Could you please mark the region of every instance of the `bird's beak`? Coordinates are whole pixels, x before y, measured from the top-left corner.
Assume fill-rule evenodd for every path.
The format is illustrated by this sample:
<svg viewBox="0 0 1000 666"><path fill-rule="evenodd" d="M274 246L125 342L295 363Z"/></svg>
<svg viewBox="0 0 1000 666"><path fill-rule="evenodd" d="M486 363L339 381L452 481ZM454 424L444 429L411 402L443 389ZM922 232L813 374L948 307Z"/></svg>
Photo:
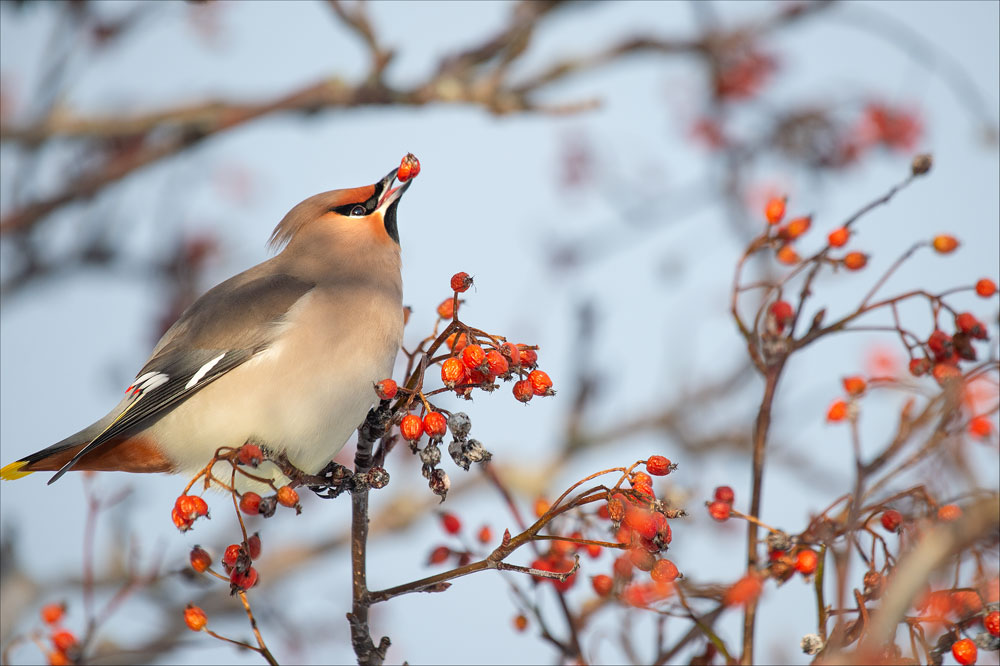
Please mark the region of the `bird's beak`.
<svg viewBox="0 0 1000 666"><path fill-rule="evenodd" d="M398 169L393 169L381 180L382 190L382 194L378 204L377 209L384 210L400 199L403 194L409 187L412 182L412 178L403 184L396 187L392 187L397 177Z"/></svg>

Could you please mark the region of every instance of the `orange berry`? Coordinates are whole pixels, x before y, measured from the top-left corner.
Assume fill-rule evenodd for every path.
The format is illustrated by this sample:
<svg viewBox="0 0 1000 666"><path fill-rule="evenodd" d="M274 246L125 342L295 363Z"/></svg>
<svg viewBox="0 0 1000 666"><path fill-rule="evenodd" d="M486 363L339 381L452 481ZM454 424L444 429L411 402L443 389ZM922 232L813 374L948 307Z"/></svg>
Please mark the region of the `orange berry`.
<svg viewBox="0 0 1000 666"><path fill-rule="evenodd" d="M400 421L400 432L402 437L409 441L418 441L423 434L423 423L421 419L414 414L408 414Z"/></svg>
<svg viewBox="0 0 1000 666"><path fill-rule="evenodd" d="M183 495L178 497L175 503L175 507L184 518L190 522L194 521L197 517L208 515L208 506L204 499L198 496L192 495Z"/></svg>
<svg viewBox="0 0 1000 666"><path fill-rule="evenodd" d="M601 597L606 597L611 594L613 587L613 580L609 575L602 574L591 577L592 586L596 594Z"/></svg>
<svg viewBox="0 0 1000 666"><path fill-rule="evenodd" d="M708 506L709 513L713 519L719 522L725 522L730 516L731 508L731 504L729 503L716 500L710 503Z"/></svg>
<svg viewBox="0 0 1000 666"><path fill-rule="evenodd" d="M514 619L514 626L516 631L521 632L525 631L528 626L528 618L522 614L518 614Z"/></svg>
<svg viewBox="0 0 1000 666"><path fill-rule="evenodd" d="M843 378L842 382L845 390L850 396L858 396L864 393L867 387L866 381L861 376L851 376Z"/></svg>
<svg viewBox="0 0 1000 666"><path fill-rule="evenodd" d="M768 223L772 225L780 223L785 214L787 197L773 197L766 202L764 213Z"/></svg>
<svg viewBox="0 0 1000 666"><path fill-rule="evenodd" d="M450 284L453 291L461 293L466 291L473 283L473 278L464 272L458 272L451 277Z"/></svg>
<svg viewBox="0 0 1000 666"><path fill-rule="evenodd" d="M651 572L656 562L656 555L641 547L634 547L628 550L629 558L634 567L642 571Z"/></svg>
<svg viewBox="0 0 1000 666"><path fill-rule="evenodd" d="M968 312L959 313L955 318L955 324L956 328L970 336L977 339L987 339L986 327L975 316Z"/></svg>
<svg viewBox="0 0 1000 666"><path fill-rule="evenodd" d="M551 505L549 501L544 498L540 497L535 500L533 508L535 513L536 517L540 517L547 513Z"/></svg>
<svg viewBox="0 0 1000 666"><path fill-rule="evenodd" d="M77 639L73 633L65 630L61 630L53 633L50 638L55 649L60 652L65 653L73 649L78 643Z"/></svg>
<svg viewBox="0 0 1000 666"><path fill-rule="evenodd" d="M545 396L554 395L552 388L552 381L544 371L538 370L534 370L529 373L528 379L531 385L534 394L540 396Z"/></svg>
<svg viewBox="0 0 1000 666"><path fill-rule="evenodd" d="M500 349L501 354L506 357L511 365L515 366L520 364L520 351L516 345L505 341L501 346Z"/></svg>
<svg viewBox="0 0 1000 666"><path fill-rule="evenodd" d="M519 353L519 364L528 368L532 368L536 365L538 356L536 351L531 349L522 349Z"/></svg>
<svg viewBox="0 0 1000 666"><path fill-rule="evenodd" d="M633 566L627 554L622 554L616 558L613 564L613 572L616 578L624 580L630 580L633 575Z"/></svg>
<svg viewBox="0 0 1000 666"><path fill-rule="evenodd" d="M976 291L979 296L986 298L990 297L997 292L997 284L988 278L983 278L978 280L975 286Z"/></svg>
<svg viewBox="0 0 1000 666"><path fill-rule="evenodd" d="M785 238L789 240L793 240L799 237L808 231L811 226L811 215L792 219L783 229Z"/></svg>
<svg viewBox="0 0 1000 666"><path fill-rule="evenodd" d="M944 522L951 522L959 519L962 515L962 510L958 505L952 504L948 504L940 507L937 512L938 519Z"/></svg>
<svg viewBox="0 0 1000 666"><path fill-rule="evenodd" d="M795 564L795 569L805 576L810 575L816 571L819 559L817 553L810 549L801 549L797 554Z"/></svg>
<svg viewBox="0 0 1000 666"><path fill-rule="evenodd" d="M714 499L721 502L732 504L735 498L735 494L732 488L724 485L715 488L713 495Z"/></svg>
<svg viewBox="0 0 1000 666"><path fill-rule="evenodd" d="M903 517L901 513L895 510L890 509L883 512L880 519L883 528L890 532L898 532L903 521Z"/></svg>
<svg viewBox="0 0 1000 666"><path fill-rule="evenodd" d="M934 250L942 254L947 254L955 250L959 245L959 241L953 236L946 234L942 234L934 237L932 243Z"/></svg>
<svg viewBox="0 0 1000 666"><path fill-rule="evenodd" d="M428 560L428 564L432 565L436 564L440 564L446 561L451 556L451 549L446 546L437 546L431 553Z"/></svg>
<svg viewBox="0 0 1000 666"><path fill-rule="evenodd" d="M487 544L492 541L492 532L489 526L484 525L478 532L477 537L480 543Z"/></svg>
<svg viewBox="0 0 1000 666"><path fill-rule="evenodd" d="M465 383L466 373L466 369L464 363L459 359L455 357L450 357L443 362L441 368L441 375L444 385L448 388L454 388L456 385Z"/></svg>
<svg viewBox="0 0 1000 666"><path fill-rule="evenodd" d="M850 237L850 231L845 227L840 227L835 229L828 234L828 244L832 247L841 247L847 243Z"/></svg>
<svg viewBox="0 0 1000 666"><path fill-rule="evenodd" d="M661 476L669 474L675 467L666 457L658 455L653 455L648 458L645 465L647 471L652 475Z"/></svg>
<svg viewBox="0 0 1000 666"><path fill-rule="evenodd" d="M447 430L447 420L445 416L439 412L430 412L423 418L423 427L426 434L432 439L439 439L445 435Z"/></svg>
<svg viewBox="0 0 1000 666"><path fill-rule="evenodd" d="M787 265L794 265L800 262L801 258L794 248L789 245L783 245L777 252L777 260L781 263Z"/></svg>
<svg viewBox="0 0 1000 666"><path fill-rule="evenodd" d="M975 664L978 656L978 649L975 642L968 638L964 638L955 642L952 646L952 652L953 656L958 663L964 666Z"/></svg>
<svg viewBox="0 0 1000 666"><path fill-rule="evenodd" d="M59 650L48 652L46 656L49 666L68 666L72 663L66 653Z"/></svg>
<svg viewBox="0 0 1000 666"><path fill-rule="evenodd" d="M759 578L752 575L746 575L728 588L724 596L724 604L728 606L741 605L746 605L757 599L761 594L763 586Z"/></svg>
<svg viewBox="0 0 1000 666"><path fill-rule="evenodd" d="M184 620L189 629L193 631L200 631L207 625L207 616L201 608L192 604L188 604L184 612Z"/></svg>
<svg viewBox="0 0 1000 666"><path fill-rule="evenodd" d="M848 417L849 408L848 404L843 400L838 399L832 403L828 409L826 417L828 422L838 422L843 420Z"/></svg>
<svg viewBox="0 0 1000 666"><path fill-rule="evenodd" d="M264 456L260 446L248 443L240 447L237 454L237 459L240 464L252 467L256 467L264 460Z"/></svg>
<svg viewBox="0 0 1000 666"><path fill-rule="evenodd" d="M500 376L507 374L509 367L507 359L498 351L494 349L490 349L486 354L486 360L490 373L493 377Z"/></svg>
<svg viewBox="0 0 1000 666"><path fill-rule="evenodd" d="M174 524L182 533L192 528L192 521L182 515L179 509L175 506L172 510L171 516Z"/></svg>
<svg viewBox="0 0 1000 666"><path fill-rule="evenodd" d="M296 507L299 503L299 496L296 490L291 487L286 485L278 489L277 494L278 503L286 507Z"/></svg>
<svg viewBox="0 0 1000 666"><path fill-rule="evenodd" d="M43 621L48 624L55 624L61 620L65 612L65 605L61 603L50 603L41 608L40 614Z"/></svg>
<svg viewBox="0 0 1000 666"><path fill-rule="evenodd" d="M391 400L397 394L398 386L394 380L390 379L384 379L375 384L375 390L380 400Z"/></svg>
<svg viewBox="0 0 1000 666"><path fill-rule="evenodd" d="M230 579L231 587L238 591L245 591L253 587L258 582L258 574L255 568L251 566L244 573L235 568L230 575Z"/></svg>
<svg viewBox="0 0 1000 666"><path fill-rule="evenodd" d="M932 375L939 385L943 386L953 381L958 380L961 376L961 371L954 366L947 363L936 363L932 370Z"/></svg>
<svg viewBox="0 0 1000 666"><path fill-rule="evenodd" d="M442 301L439 305L436 310L441 319L449 319L453 318L455 311L454 303L455 303L453 296Z"/></svg>
<svg viewBox="0 0 1000 666"><path fill-rule="evenodd" d="M462 351L462 360L466 367L470 370L480 369L486 362L486 353L479 344L472 344L465 347Z"/></svg>
<svg viewBox="0 0 1000 666"><path fill-rule="evenodd" d="M625 511L624 524L641 536L647 539L652 539L656 536L657 530L657 525L655 521L653 511L630 504Z"/></svg>
<svg viewBox="0 0 1000 666"><path fill-rule="evenodd" d="M513 393L516 399L522 402L526 403L531 400L534 395L532 384L529 380L520 380L513 385Z"/></svg>
<svg viewBox="0 0 1000 666"><path fill-rule="evenodd" d="M595 544L587 544L585 547L588 555L592 558L596 559L601 555L602 551L602 546Z"/></svg>
<svg viewBox="0 0 1000 666"><path fill-rule="evenodd" d="M420 165L419 160L411 153L408 154L402 158L399 169L397 171L397 178L401 183L417 176L420 171Z"/></svg>
<svg viewBox="0 0 1000 666"><path fill-rule="evenodd" d="M207 552L199 546L195 546L191 551L189 557L191 567L196 571L201 573L207 570L211 565L211 557Z"/></svg>
<svg viewBox="0 0 1000 666"><path fill-rule="evenodd" d="M442 525L445 531L451 534L457 534L461 529L461 521L453 514L445 512L440 515Z"/></svg>
<svg viewBox="0 0 1000 666"><path fill-rule="evenodd" d="M259 494L251 491L248 491L242 495L239 505L241 510L245 513L251 515L259 513L259 509L262 498Z"/></svg>
<svg viewBox="0 0 1000 666"><path fill-rule="evenodd" d="M855 271L860 270L865 267L868 261L868 255L856 251L848 253L843 259L842 263L848 270Z"/></svg>
<svg viewBox="0 0 1000 666"><path fill-rule="evenodd" d="M970 420L968 428L970 434L978 438L985 439L989 437L992 431L992 424L989 418L985 416L979 416Z"/></svg>
<svg viewBox="0 0 1000 666"><path fill-rule="evenodd" d="M654 565L650 573L653 580L660 582L672 582L678 578L680 574L675 564L667 559L659 559Z"/></svg>
<svg viewBox="0 0 1000 666"><path fill-rule="evenodd" d="M465 333L457 334L459 333L452 333L446 340L450 350L456 353L460 353L469 342Z"/></svg>
<svg viewBox="0 0 1000 666"><path fill-rule="evenodd" d="M993 636L1000 636L1000 611L994 610L986 615L983 619L984 628Z"/></svg>

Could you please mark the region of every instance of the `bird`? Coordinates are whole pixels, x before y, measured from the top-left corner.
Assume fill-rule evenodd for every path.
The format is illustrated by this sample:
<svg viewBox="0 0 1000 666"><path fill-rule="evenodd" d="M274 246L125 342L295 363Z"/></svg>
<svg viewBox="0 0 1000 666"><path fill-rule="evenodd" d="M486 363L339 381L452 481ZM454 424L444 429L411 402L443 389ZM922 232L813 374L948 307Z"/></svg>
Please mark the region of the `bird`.
<svg viewBox="0 0 1000 666"><path fill-rule="evenodd" d="M277 254L213 287L188 307L163 335L117 405L103 418L61 441L0 468L0 478L11 481L35 472L54 471L50 485L70 470L195 473L205 468L219 448L255 443L274 455L281 454L300 471L314 475L330 463L378 400L373 383L390 376L403 337L401 254L397 221L397 206L420 167L415 157L407 155L400 166L372 185L317 193L293 207L275 227L268 244ZM279 469L255 470L255 475L282 477Z"/></svg>

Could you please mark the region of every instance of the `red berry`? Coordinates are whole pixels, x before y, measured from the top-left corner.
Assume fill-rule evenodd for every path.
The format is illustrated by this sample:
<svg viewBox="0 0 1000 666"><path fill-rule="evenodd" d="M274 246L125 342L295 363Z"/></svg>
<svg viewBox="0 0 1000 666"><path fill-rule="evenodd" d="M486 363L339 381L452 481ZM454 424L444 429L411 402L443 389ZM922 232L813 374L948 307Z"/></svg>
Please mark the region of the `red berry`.
<svg viewBox="0 0 1000 666"><path fill-rule="evenodd" d="M453 291L461 293L466 291L473 283L473 278L464 272L458 272L451 277L450 284Z"/></svg>
<svg viewBox="0 0 1000 666"><path fill-rule="evenodd" d="M248 492L244 493L240 500L240 509L245 513L251 515L259 513L260 504L262 499L260 495L249 490Z"/></svg>
<svg viewBox="0 0 1000 666"><path fill-rule="evenodd" d="M400 167L397 171L397 178L401 183L417 176L420 171L420 165L419 161L412 153L408 153L401 161Z"/></svg>
<svg viewBox="0 0 1000 666"><path fill-rule="evenodd" d="M247 541L247 553L252 560L255 560L260 557L262 546L261 540L259 533L255 533L249 537Z"/></svg>
<svg viewBox="0 0 1000 666"><path fill-rule="evenodd" d="M65 605L61 603L51 603L42 607L40 614L43 621L48 624L55 624L61 620L65 612Z"/></svg>
<svg viewBox="0 0 1000 666"><path fill-rule="evenodd" d="M482 347L476 344L472 344L465 347L462 351L462 360L466 367L470 370L480 369L486 362L486 354Z"/></svg>
<svg viewBox="0 0 1000 666"><path fill-rule="evenodd" d="M933 248L939 253L943 254L947 254L955 250L959 245L959 241L953 236L945 234L941 234L934 237L932 241Z"/></svg>
<svg viewBox="0 0 1000 666"><path fill-rule="evenodd" d="M858 396L864 393L867 387L866 381L861 376L852 376L843 378L842 382L845 390L850 396Z"/></svg>
<svg viewBox="0 0 1000 666"><path fill-rule="evenodd" d="M390 379L384 379L375 384L375 390L380 400L391 400L397 394L398 386L394 380Z"/></svg>
<svg viewBox="0 0 1000 666"><path fill-rule="evenodd" d="M652 540L657 535L657 525L652 511L631 504L627 507L624 519L624 524L644 538Z"/></svg>
<svg viewBox="0 0 1000 666"><path fill-rule="evenodd" d="M242 553L242 547L238 544L231 544L226 549L222 558L222 564L228 571L235 567L239 558Z"/></svg>
<svg viewBox="0 0 1000 666"><path fill-rule="evenodd" d="M207 552L199 546L195 546L190 553L189 558L191 566L197 572L201 573L207 570L211 565L211 557Z"/></svg>
<svg viewBox="0 0 1000 666"><path fill-rule="evenodd" d="M622 554L616 558L613 564L613 572L616 578L624 580L630 580L633 575L633 566L627 554Z"/></svg>
<svg viewBox="0 0 1000 666"><path fill-rule="evenodd" d="M828 234L828 242L831 247L841 247L847 243L851 234L848 229L844 227L839 227Z"/></svg>
<svg viewBox="0 0 1000 666"><path fill-rule="evenodd" d="M751 575L747 575L729 587L724 596L724 604L728 606L749 604L759 596L763 587L761 580L755 576Z"/></svg>
<svg viewBox="0 0 1000 666"><path fill-rule="evenodd" d="M433 565L445 562L451 554L451 549L446 546L437 546L431 553L428 560L428 564Z"/></svg>
<svg viewBox="0 0 1000 666"><path fill-rule="evenodd" d="M716 501L710 503L708 507L709 512L712 518L719 522L723 522L729 519L731 508L731 504L729 503L716 500Z"/></svg>
<svg viewBox="0 0 1000 666"><path fill-rule="evenodd" d="M901 513L895 510L890 509L883 512L880 518L883 528L890 532L898 532L899 529L903 521L903 517Z"/></svg>
<svg viewBox="0 0 1000 666"><path fill-rule="evenodd" d="M403 438L409 441L415 441L419 440L423 433L423 422L419 417L414 414L406 414L400 423L400 432Z"/></svg>
<svg viewBox="0 0 1000 666"><path fill-rule="evenodd" d="M444 385L448 388L454 388L456 385L464 383L466 372L465 364L459 359L455 357L450 357L443 362L441 368L441 375Z"/></svg>
<svg viewBox="0 0 1000 666"><path fill-rule="evenodd" d="M628 550L628 556L634 567L642 571L649 572L651 571L656 562L656 556L645 549L640 547L634 547Z"/></svg>
<svg viewBox="0 0 1000 666"><path fill-rule="evenodd" d="M54 632L50 637L53 645L58 651L65 653L73 649L78 643L77 639L73 633L65 630Z"/></svg>
<svg viewBox="0 0 1000 666"><path fill-rule="evenodd" d="M915 358L910 360L908 368L912 376L918 377L927 373L931 368L931 364L929 360L925 358Z"/></svg>
<svg viewBox="0 0 1000 666"><path fill-rule="evenodd" d="M981 439L985 439L989 437L993 428L990 418L985 416L979 416L970 420L968 427L969 432L974 436Z"/></svg>
<svg viewBox="0 0 1000 666"><path fill-rule="evenodd" d="M442 525L446 532L453 534L459 533L461 529L461 521L454 515L450 513L441 513L441 519Z"/></svg>
<svg viewBox="0 0 1000 666"><path fill-rule="evenodd" d="M208 515L208 506L204 499L198 496L192 495L182 495L175 501L175 508L188 523L193 522L197 517Z"/></svg>
<svg viewBox="0 0 1000 666"><path fill-rule="evenodd" d="M985 629L993 636L1000 636L1000 611L992 611L983 618L983 624Z"/></svg>
<svg viewBox="0 0 1000 666"><path fill-rule="evenodd" d="M956 328L974 338L983 339L987 338L986 328L975 316L968 312L964 312L956 316L955 321Z"/></svg>
<svg viewBox="0 0 1000 666"><path fill-rule="evenodd" d="M532 384L529 380L520 380L513 385L513 393L516 399L522 402L526 403L531 400L534 395Z"/></svg>
<svg viewBox="0 0 1000 666"><path fill-rule="evenodd" d="M780 300L773 303L769 306L769 316L774 320L776 331L781 332L786 326L791 323L794 317L794 311L792 307L787 301Z"/></svg>
<svg viewBox="0 0 1000 666"><path fill-rule="evenodd" d="M607 575L602 574L593 576L591 580L593 589L598 596L605 597L609 596L613 588L613 579Z"/></svg>
<svg viewBox="0 0 1000 666"><path fill-rule="evenodd" d="M773 197L766 202L764 213L768 223L772 225L780 223L784 216L786 208L786 197Z"/></svg>
<svg viewBox="0 0 1000 666"><path fill-rule="evenodd" d="M663 456L657 455L653 455L648 458L645 466L650 475L660 476L667 475L674 468L669 459Z"/></svg>
<svg viewBox="0 0 1000 666"><path fill-rule="evenodd" d="M277 499L279 504L286 507L296 507L299 503L299 496L296 490L295 490L289 486L283 486L277 490Z"/></svg>
<svg viewBox="0 0 1000 666"><path fill-rule="evenodd" d="M244 591L253 587L257 582L258 578L258 574L255 568L251 566L244 572L234 569L230 575L230 582L232 587L239 591Z"/></svg>
<svg viewBox="0 0 1000 666"><path fill-rule="evenodd" d="M207 625L207 616L201 608L192 604L188 604L184 612L184 620L189 629L193 631L200 631Z"/></svg>
<svg viewBox="0 0 1000 666"><path fill-rule="evenodd" d="M674 563L667 559L659 559L654 565L650 573L653 580L660 582L672 582L679 577L679 571Z"/></svg>
<svg viewBox="0 0 1000 666"><path fill-rule="evenodd" d="M810 575L816 571L819 559L817 553L810 549L801 549L797 554L795 564L795 569L805 576Z"/></svg>
<svg viewBox="0 0 1000 666"><path fill-rule="evenodd" d="M734 503L735 495L733 489L729 486L718 486L714 492L714 499L718 501L730 504Z"/></svg>
<svg viewBox="0 0 1000 666"><path fill-rule="evenodd" d="M978 655L978 649L975 642L968 638L964 638L955 642L952 646L952 652L953 656L958 663L964 666L976 663Z"/></svg>
<svg viewBox="0 0 1000 666"><path fill-rule="evenodd" d="M975 286L975 290L979 296L986 298L990 297L997 292L997 284L988 278L983 278L978 280Z"/></svg>
<svg viewBox="0 0 1000 666"><path fill-rule="evenodd" d="M843 420L848 417L849 411L849 405L843 400L838 399L832 403L828 409L826 417L828 422L838 422Z"/></svg>
<svg viewBox="0 0 1000 666"><path fill-rule="evenodd" d="M528 379L531 385L534 395L543 396L553 395L552 385L552 381L544 371L538 370L533 370L529 375Z"/></svg>
<svg viewBox="0 0 1000 666"><path fill-rule="evenodd" d="M962 516L962 510L958 505L952 504L948 504L940 507L937 512L938 519L944 522L952 522L958 519Z"/></svg>
<svg viewBox="0 0 1000 666"><path fill-rule="evenodd" d="M532 368L536 365L538 356L536 351L531 349L522 349L519 353L519 364L527 368Z"/></svg>
<svg viewBox="0 0 1000 666"><path fill-rule="evenodd" d="M500 350L501 354L506 357L511 365L516 366L520 364L520 351L515 344L505 342L501 345Z"/></svg>
<svg viewBox="0 0 1000 666"><path fill-rule="evenodd" d="M256 445L247 443L240 447L238 451L237 457L239 464L253 467L257 467L263 461L264 457L263 453L260 447Z"/></svg>
<svg viewBox="0 0 1000 666"><path fill-rule="evenodd" d="M447 430L447 420L445 416L439 412L428 412L423 419L423 427L426 434L432 439L439 439L445 435Z"/></svg>
<svg viewBox="0 0 1000 666"><path fill-rule="evenodd" d="M486 360L490 373L493 377L505 375L509 369L509 365L507 360L499 351L492 349L486 353Z"/></svg>
<svg viewBox="0 0 1000 666"><path fill-rule="evenodd" d="M843 259L842 263L848 270L855 271L860 270L866 266L868 261L868 255L856 251L848 253Z"/></svg>

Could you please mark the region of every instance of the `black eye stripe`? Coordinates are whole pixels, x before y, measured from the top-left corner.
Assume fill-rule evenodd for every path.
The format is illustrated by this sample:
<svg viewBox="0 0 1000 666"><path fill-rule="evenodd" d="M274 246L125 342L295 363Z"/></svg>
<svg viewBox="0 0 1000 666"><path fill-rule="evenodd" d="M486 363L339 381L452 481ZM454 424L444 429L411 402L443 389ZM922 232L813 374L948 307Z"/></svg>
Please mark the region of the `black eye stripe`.
<svg viewBox="0 0 1000 666"><path fill-rule="evenodd" d="M334 212L344 216L350 216L353 208L359 205L363 206L368 214L376 209L383 187L382 183L376 183L374 187L374 193L370 198L365 201L358 202L354 202L331 208L329 212Z"/></svg>

